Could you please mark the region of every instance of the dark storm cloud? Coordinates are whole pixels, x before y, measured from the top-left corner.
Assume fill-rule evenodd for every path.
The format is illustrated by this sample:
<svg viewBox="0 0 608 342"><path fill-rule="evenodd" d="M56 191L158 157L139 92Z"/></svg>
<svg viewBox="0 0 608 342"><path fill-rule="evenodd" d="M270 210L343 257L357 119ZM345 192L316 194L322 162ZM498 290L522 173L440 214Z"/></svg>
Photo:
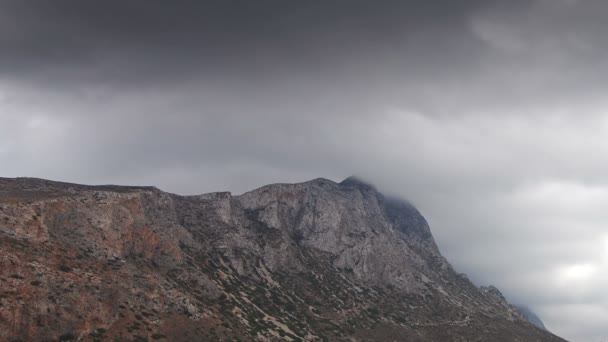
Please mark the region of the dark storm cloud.
<svg viewBox="0 0 608 342"><path fill-rule="evenodd" d="M4 176L31 176L89 183L154 184L168 191L189 194L223 190L242 192L267 183L305 180L321 176L339 180L354 173L414 202L428 218L443 253L476 282L498 285L510 298L536 309L552 331L577 341L595 341L607 337L608 315L607 277L601 271L608 266L608 218L603 207L608 203L607 155L608 104L603 93L608 75L608 26L603 22L608 6L604 1L547 0L527 1L135 1L65 1L8 0L0 2L0 173Z"/></svg>
<svg viewBox="0 0 608 342"><path fill-rule="evenodd" d="M404 29L439 28L443 30L461 25L463 17L474 2L470 1L456 1L445 4L399 1L386 1L379 5L368 1L308 1L304 2L286 1L198 1L152 2L140 0L116 1L70 1L62 0L51 2L3 1L3 42L14 49L12 56L28 60L37 59L47 62L49 57L71 61L98 51L91 51L90 47L135 49L143 47L159 52L172 48L186 48L172 53L174 58L185 52L198 52L197 57L215 57L225 52L248 53L250 49L260 50L275 48L292 55L320 52L308 50L313 47L338 50L344 46L370 43L379 44L403 38Z"/></svg>
<svg viewBox="0 0 608 342"><path fill-rule="evenodd" d="M8 76L33 78L38 83L45 81L56 87L61 83L74 87L73 81L129 85L137 87L163 82L201 81L246 84L289 82L297 75L307 75L316 83L331 82L340 86L349 86L355 79L373 83L402 83L402 77L422 79L438 70L453 74L453 66L471 68L482 43L467 31L468 17L478 1L452 1L447 4L406 1L386 1L381 3L362 1L179 1L173 3L141 1L59 1L55 2L25 1L7 1L0 4L2 19L0 23L0 72ZM404 94L386 94L395 98Z"/></svg>

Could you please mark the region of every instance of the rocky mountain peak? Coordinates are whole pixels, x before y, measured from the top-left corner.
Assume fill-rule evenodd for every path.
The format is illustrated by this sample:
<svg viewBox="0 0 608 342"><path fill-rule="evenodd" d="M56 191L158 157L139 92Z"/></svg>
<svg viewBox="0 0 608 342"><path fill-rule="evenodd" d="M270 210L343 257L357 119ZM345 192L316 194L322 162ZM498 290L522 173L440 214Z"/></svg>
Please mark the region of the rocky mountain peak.
<svg viewBox="0 0 608 342"><path fill-rule="evenodd" d="M148 187L86 186L38 180L0 179L0 311L0 340L76 340L90 337L99 340L140 341L147 339L166 339L172 341L211 340L273 341L427 341L432 340L563 341L529 324L510 304L475 287L468 279L455 272L436 247L428 224L418 210L408 202L384 196L367 183L351 178L339 183L320 178L308 182L292 184L272 184L237 196L224 192L193 196L179 196Z"/></svg>
<svg viewBox="0 0 608 342"><path fill-rule="evenodd" d="M376 188L370 183L369 183L358 177L353 175L345 179L342 182L338 183L342 186L349 187L355 187L360 189L372 191L376 191Z"/></svg>

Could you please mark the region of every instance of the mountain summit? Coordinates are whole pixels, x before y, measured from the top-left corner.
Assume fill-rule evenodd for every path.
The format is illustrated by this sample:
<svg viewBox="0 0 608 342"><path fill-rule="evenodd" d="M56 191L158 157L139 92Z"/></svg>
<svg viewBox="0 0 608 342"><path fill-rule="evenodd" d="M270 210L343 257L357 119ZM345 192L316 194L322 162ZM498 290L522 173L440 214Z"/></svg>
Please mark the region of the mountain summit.
<svg viewBox="0 0 608 342"><path fill-rule="evenodd" d="M466 277L455 272L437 248L426 220L412 204L382 195L374 187L353 177L338 183L321 178L299 184L273 184L236 196L223 192L192 196L179 196L148 187L88 186L25 178L0 180L0 341L143 341L147 340L196 341L564 341L528 322L520 311L492 292L477 288Z"/></svg>

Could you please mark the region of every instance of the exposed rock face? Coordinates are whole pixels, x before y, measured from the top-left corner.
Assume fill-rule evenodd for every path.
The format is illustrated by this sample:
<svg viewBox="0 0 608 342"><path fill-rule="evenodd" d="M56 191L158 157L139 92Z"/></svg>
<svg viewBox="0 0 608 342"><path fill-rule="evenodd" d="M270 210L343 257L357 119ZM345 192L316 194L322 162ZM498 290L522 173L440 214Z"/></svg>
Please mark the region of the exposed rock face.
<svg viewBox="0 0 608 342"><path fill-rule="evenodd" d="M228 193L215 193L198 196L179 196L144 187L86 186L31 179L0 179L0 341L55 341L59 340L124 341L162 340L175 341L212 340L274 341L564 341L530 324L517 310L492 291L477 289L465 276L457 274L439 252L424 217L410 204L383 196L371 186L351 177L339 184L322 178L299 184L272 184L236 197Z"/></svg>

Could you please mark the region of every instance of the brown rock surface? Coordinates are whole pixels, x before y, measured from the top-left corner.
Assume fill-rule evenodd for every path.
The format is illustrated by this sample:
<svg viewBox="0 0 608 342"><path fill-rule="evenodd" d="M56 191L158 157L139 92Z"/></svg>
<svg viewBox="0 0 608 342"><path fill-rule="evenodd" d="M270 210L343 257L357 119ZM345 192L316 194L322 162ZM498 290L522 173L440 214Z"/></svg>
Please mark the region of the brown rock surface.
<svg viewBox="0 0 608 342"><path fill-rule="evenodd" d="M193 196L178 196L148 187L87 186L24 178L0 180L0 341L145 341L196 341L564 341L528 323L515 308L488 291L476 288L467 278L456 273L438 250L425 220L410 204L385 197L372 187L351 177L340 184L320 178L306 183L269 185L236 197L224 192Z"/></svg>

